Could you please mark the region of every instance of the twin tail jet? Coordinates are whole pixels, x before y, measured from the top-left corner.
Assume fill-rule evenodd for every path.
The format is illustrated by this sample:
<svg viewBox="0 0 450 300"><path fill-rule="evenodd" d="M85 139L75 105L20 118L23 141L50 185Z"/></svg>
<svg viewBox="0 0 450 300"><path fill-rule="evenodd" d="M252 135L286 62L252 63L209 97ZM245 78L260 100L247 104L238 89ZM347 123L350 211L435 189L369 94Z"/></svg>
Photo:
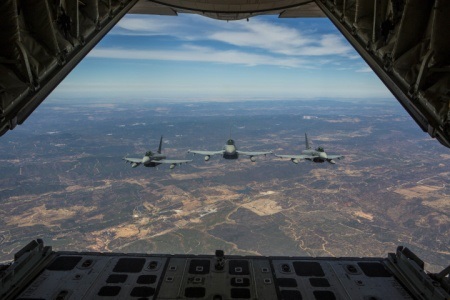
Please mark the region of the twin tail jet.
<svg viewBox="0 0 450 300"><path fill-rule="evenodd" d="M146 152L143 158L132 158L126 157L122 158L128 163L130 163L133 168L135 168L141 164L146 167L155 167L162 164L169 164L170 169L174 169L178 165L185 163L191 162L193 160L172 160L166 159L166 156L161 154L163 137L161 136L160 140L159 147L156 153L149 151Z"/></svg>
<svg viewBox="0 0 450 300"><path fill-rule="evenodd" d="M209 161L211 156L216 155L221 155L225 159L237 159L241 155L248 156L252 162L255 162L256 160L255 156L259 156L263 155L272 154L272 151L264 152L250 152L237 150L234 139L229 138L222 150L214 151L207 151L189 150L188 153L198 154L201 155L205 155L204 161Z"/></svg>
<svg viewBox="0 0 450 300"><path fill-rule="evenodd" d="M306 149L302 151L302 154L298 155L274 155L280 158L289 158L293 163L298 164L299 160L303 159L318 163L322 163L326 161L332 164L335 164L335 160L343 159L345 157L341 155L329 155L325 152L323 147L319 147L315 149L310 148L308 137L305 132L305 141Z"/></svg>

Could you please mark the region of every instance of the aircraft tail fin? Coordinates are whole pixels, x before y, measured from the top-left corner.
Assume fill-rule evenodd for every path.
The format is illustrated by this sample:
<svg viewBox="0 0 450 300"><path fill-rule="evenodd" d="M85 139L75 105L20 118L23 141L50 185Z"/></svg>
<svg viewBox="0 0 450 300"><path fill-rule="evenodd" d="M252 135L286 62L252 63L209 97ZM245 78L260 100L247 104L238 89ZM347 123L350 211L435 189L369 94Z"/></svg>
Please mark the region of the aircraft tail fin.
<svg viewBox="0 0 450 300"><path fill-rule="evenodd" d="M306 132L305 135L305 145L307 150L310 149L312 148L310 147L308 137Z"/></svg>
<svg viewBox="0 0 450 300"><path fill-rule="evenodd" d="M157 153L160 154L161 154L162 146L163 136L161 136L159 145Z"/></svg>

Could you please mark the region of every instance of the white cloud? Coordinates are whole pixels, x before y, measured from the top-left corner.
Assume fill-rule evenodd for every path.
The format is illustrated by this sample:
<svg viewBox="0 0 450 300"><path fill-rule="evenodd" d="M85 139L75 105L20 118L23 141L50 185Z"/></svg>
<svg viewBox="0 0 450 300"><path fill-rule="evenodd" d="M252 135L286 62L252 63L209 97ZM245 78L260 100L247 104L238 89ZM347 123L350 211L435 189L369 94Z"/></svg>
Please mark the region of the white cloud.
<svg viewBox="0 0 450 300"><path fill-rule="evenodd" d="M368 67L363 67L359 69L358 69L354 72L363 73L372 73L373 71L370 67L366 66Z"/></svg>
<svg viewBox="0 0 450 300"><path fill-rule="evenodd" d="M361 59L361 56L357 53L354 51L355 52L347 57L350 59L354 59L352 60Z"/></svg>
<svg viewBox="0 0 450 300"><path fill-rule="evenodd" d="M297 55L296 49L307 45L313 42L312 39L301 34L298 30L284 26L261 21L254 21L250 22L240 23L232 29L216 31L207 37L213 40L218 41L241 47L250 47L262 49L275 53L289 55Z"/></svg>
<svg viewBox="0 0 450 300"><path fill-rule="evenodd" d="M197 36L190 37L190 32L194 32L196 34L195 26L191 23L176 17L160 17L156 16L150 17L134 17L132 16L123 18L110 33L114 35L143 36L171 36L183 40L197 39Z"/></svg>
<svg viewBox="0 0 450 300"><path fill-rule="evenodd" d="M132 15L124 17L109 34L116 35L109 40L103 41L88 54L94 64L80 64L78 76L76 71L71 74L72 83L63 83L55 90L54 95L61 96L91 96L129 99L133 98L174 99L219 99L267 98L288 99L302 97L363 97L389 93L378 81L371 83L369 77L354 72L371 72L367 66L339 33L322 21L313 21L309 23L282 20L273 24L268 17L253 18L248 22L222 22L198 16L186 15L177 17L143 16ZM197 62L199 66L193 73L187 65L176 69L171 67L182 63L171 64L168 68L165 64L143 63L145 61ZM267 69L246 68L246 66L275 66L265 73ZM106 61L111 68L105 71L100 68ZM92 80L92 76L99 77L103 80ZM222 65L234 66L222 69ZM349 81L353 87L349 92ZM313 25L317 25L314 30L310 30ZM79 85L84 86L81 92ZM98 60L105 58L112 60Z"/></svg>
<svg viewBox="0 0 450 300"><path fill-rule="evenodd" d="M147 33L149 34L170 32L169 31L176 27L174 22L161 22L161 20L154 19L148 18L142 19L144 18L125 18L117 24L117 27L129 31L133 31L139 33Z"/></svg>
<svg viewBox="0 0 450 300"><path fill-rule="evenodd" d="M326 34L319 36L309 36L301 33L299 30L281 25L277 25L262 21L246 23L238 28L240 30L217 31L209 36L211 39L242 47L252 47L266 50L270 52L292 56L317 56L332 55L349 56L352 50L352 48L346 44L342 38L335 34Z"/></svg>
<svg viewBox="0 0 450 300"><path fill-rule="evenodd" d="M284 67L306 67L306 62L298 58L284 57L278 57L244 52L236 50L217 50L212 48L189 45L185 45L179 50L143 50L131 49L109 48L96 48L89 53L88 57L118 59L156 60L175 61L186 61L205 62L229 64L238 64L250 66L263 65L268 65Z"/></svg>
<svg viewBox="0 0 450 300"><path fill-rule="evenodd" d="M197 16L185 15L177 17L126 17L116 25L116 29L111 34L142 35L153 35L170 36L183 41L195 41L202 42L215 41L242 48L246 51L253 51L257 49L271 53L289 56L343 56L347 58L354 58L355 54L353 49L347 44L343 38L336 34L324 34L320 35L315 32L304 33L299 29L280 24L275 24L255 18L248 22L244 21L224 22Z"/></svg>
<svg viewBox="0 0 450 300"><path fill-rule="evenodd" d="M351 47L344 43L343 39L337 35L333 34L325 34L320 37L318 43L299 49L299 55L314 56L335 55L344 56L348 57L351 51Z"/></svg>
<svg viewBox="0 0 450 300"><path fill-rule="evenodd" d="M202 40L212 30L217 30L217 28L221 28L221 22L203 17L189 15L185 15L177 17L171 16L145 16L127 15L119 22L109 34L116 35L145 36L154 36L158 35L163 36L168 36L183 40Z"/></svg>

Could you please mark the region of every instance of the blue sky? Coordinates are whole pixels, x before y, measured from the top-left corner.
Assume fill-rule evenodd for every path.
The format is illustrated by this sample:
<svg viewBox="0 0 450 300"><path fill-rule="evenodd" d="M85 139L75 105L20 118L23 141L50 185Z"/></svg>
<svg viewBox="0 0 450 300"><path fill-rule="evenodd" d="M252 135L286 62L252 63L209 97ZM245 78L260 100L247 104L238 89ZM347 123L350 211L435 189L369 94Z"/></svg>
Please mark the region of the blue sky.
<svg viewBox="0 0 450 300"><path fill-rule="evenodd" d="M101 98L116 100L138 99L151 100L195 101L201 100L292 99L330 98L392 98L390 93L366 64L327 19L279 19L274 16L261 16L241 21L225 22L194 15L185 14L175 17L140 15L126 15L116 26L88 55L52 94L51 99L80 97Z"/></svg>

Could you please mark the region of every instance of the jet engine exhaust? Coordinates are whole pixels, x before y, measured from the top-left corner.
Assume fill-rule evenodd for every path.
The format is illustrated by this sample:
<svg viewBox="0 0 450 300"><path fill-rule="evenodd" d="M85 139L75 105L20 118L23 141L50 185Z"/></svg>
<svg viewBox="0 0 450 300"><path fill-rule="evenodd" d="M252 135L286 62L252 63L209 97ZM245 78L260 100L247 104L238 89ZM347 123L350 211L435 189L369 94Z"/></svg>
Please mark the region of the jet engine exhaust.
<svg viewBox="0 0 450 300"><path fill-rule="evenodd" d="M204 160L207 161L208 161L210 160L210 156L208 155L206 156L205 156Z"/></svg>

